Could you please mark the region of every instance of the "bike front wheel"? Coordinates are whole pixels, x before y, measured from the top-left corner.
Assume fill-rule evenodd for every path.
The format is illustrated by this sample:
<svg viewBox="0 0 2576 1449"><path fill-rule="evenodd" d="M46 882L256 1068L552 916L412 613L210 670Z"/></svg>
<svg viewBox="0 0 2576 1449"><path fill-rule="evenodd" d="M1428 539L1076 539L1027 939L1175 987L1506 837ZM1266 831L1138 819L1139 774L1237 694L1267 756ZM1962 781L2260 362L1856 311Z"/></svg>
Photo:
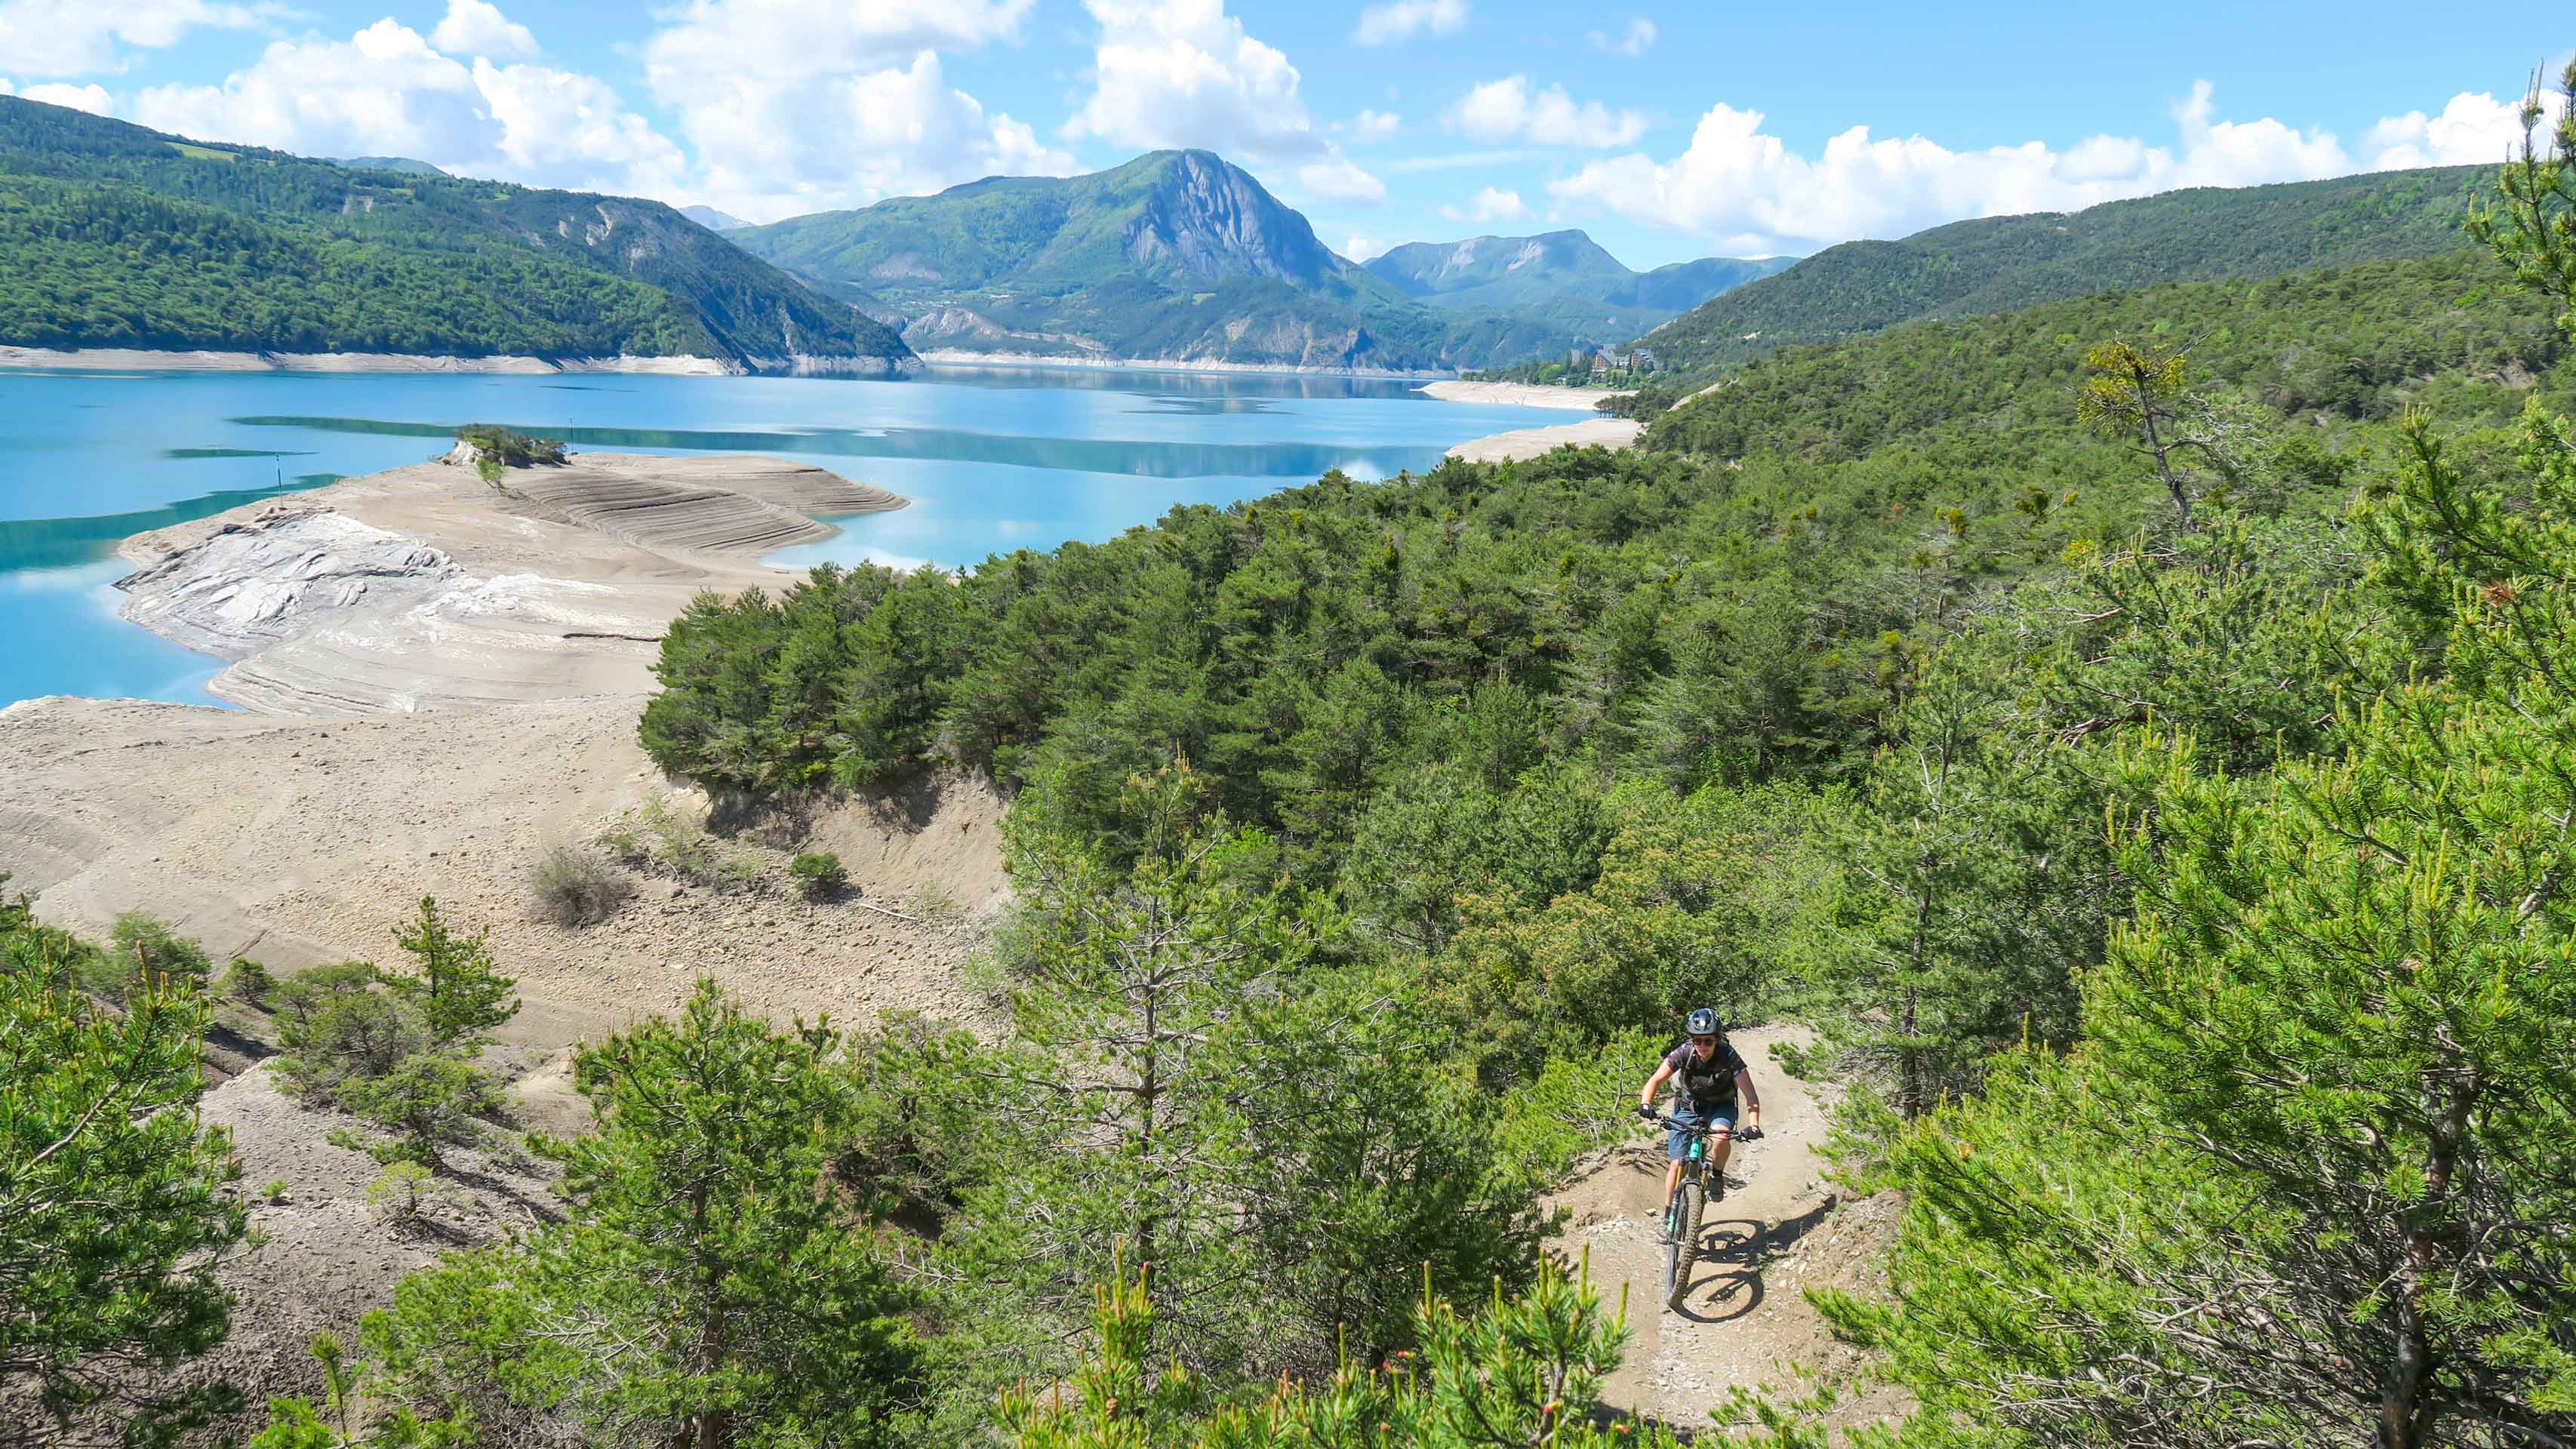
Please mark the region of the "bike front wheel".
<svg viewBox="0 0 2576 1449"><path fill-rule="evenodd" d="M1676 1192L1671 1214L1672 1219L1664 1285L1667 1305L1677 1308L1688 1290L1690 1271L1696 1259L1705 1193L1699 1181L1694 1177L1685 1179Z"/></svg>

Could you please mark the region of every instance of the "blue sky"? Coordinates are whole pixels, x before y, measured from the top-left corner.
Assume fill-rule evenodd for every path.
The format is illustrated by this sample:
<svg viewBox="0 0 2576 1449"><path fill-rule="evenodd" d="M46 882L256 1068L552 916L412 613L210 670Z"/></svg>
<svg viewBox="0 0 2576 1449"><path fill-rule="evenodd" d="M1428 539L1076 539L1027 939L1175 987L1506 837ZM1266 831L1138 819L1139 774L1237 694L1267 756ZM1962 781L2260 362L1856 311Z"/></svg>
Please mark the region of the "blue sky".
<svg viewBox="0 0 2576 1449"><path fill-rule="evenodd" d="M1709 254L1805 253L1856 236L1894 236L1965 216L2075 207L2187 184L2254 184L2400 165L2496 160L2513 133L2512 104L2534 64L2563 61L2576 30L2515 10L2444 25L2415 5L1713 4L1415 0L684 0L653 6L514 0L0 0L0 88L199 136L322 154L406 154L472 174L706 202L755 221L869 202L995 173L1095 170L1157 145L1204 145L1246 165L1344 251L1361 255L1398 242L1579 226L1638 268Z"/></svg>

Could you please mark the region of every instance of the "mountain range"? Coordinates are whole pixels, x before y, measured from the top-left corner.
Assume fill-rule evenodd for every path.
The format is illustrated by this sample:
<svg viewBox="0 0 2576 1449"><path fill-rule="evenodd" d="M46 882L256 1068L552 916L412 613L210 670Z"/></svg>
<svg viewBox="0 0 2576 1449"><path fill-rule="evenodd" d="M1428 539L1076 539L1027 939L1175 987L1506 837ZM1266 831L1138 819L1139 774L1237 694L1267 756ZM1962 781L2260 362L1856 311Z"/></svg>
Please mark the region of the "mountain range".
<svg viewBox="0 0 2576 1449"><path fill-rule="evenodd" d="M1829 248L1779 273L1713 298L1654 330L1647 339L1668 366L1695 372L1722 372L1787 346L1874 333L1913 320L1994 314L2090 294L2177 282L2267 278L2307 269L2433 255L2467 246L2461 227L2472 188L2493 176L2488 166L2389 172L2246 188L2196 188L2098 205L2081 211L1984 218L1941 226L1894 241L1859 240Z"/></svg>
<svg viewBox="0 0 2576 1449"><path fill-rule="evenodd" d="M0 96L0 342L25 346L533 356L559 360L692 356L742 370L895 371L919 365L890 329L751 257L660 202L449 177L414 162L378 157L342 164L249 147L198 142L66 108Z"/></svg>
<svg viewBox="0 0 2576 1449"><path fill-rule="evenodd" d="M877 303L906 315L905 340L917 349L1045 357L1423 371L1455 367L1464 349L1537 351L1552 340L1542 326L1497 319L1463 339L1439 316L1322 244L1304 217L1276 200L1249 174L1206 151L1166 151L1085 177L992 177L928 196L890 199L860 210L823 213L730 233L728 240L861 306Z"/></svg>
<svg viewBox="0 0 2576 1449"><path fill-rule="evenodd" d="M1486 309L1536 318L1566 330L1574 340L1616 343L1632 338L1709 299L1793 265L1795 258L1713 258L1670 264L1642 273L1632 271L1580 230L1564 230L1531 236L1482 236L1454 242L1402 244L1366 262L1366 269L1411 297L1436 307L1460 310Z"/></svg>
<svg viewBox="0 0 2576 1449"><path fill-rule="evenodd" d="M22 98L0 97L0 345L553 357L704 356L737 370L903 371L919 365L915 353L1424 373L1506 366L1644 334L1668 368L1715 375L1787 346L1875 333L1912 320L1991 314L2081 295L2182 281L2241 279L2454 251L2477 168L2421 170L2241 189L2198 188L2064 213L1973 219L1892 241L1848 242L1803 260L1707 258L1636 273L1579 231L1405 244L1360 265L1337 254L1251 175L1208 151L1159 151L1084 177L992 177L937 193L753 227L715 209L459 178L407 157L324 160L185 138Z"/></svg>
<svg viewBox="0 0 2576 1449"><path fill-rule="evenodd" d="M1579 232L1404 247L1363 267L1331 251L1305 220L1240 168L1207 151L1163 151L1085 177L994 177L937 193L728 232L728 239L875 316L903 318L903 337L917 349L1052 358L1426 371L1486 366L1556 352L1577 341L1615 342L1774 265L1715 260L1633 274ZM1444 267L1416 255L1464 253L1493 259Z"/></svg>

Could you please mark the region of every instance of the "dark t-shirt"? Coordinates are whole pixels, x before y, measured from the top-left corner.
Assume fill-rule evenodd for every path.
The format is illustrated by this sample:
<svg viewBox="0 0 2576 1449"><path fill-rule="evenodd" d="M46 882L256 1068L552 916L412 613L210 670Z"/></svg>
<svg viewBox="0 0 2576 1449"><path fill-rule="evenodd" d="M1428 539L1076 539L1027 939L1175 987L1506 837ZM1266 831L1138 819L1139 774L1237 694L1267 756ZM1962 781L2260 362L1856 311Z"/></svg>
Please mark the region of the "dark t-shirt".
<svg viewBox="0 0 2576 1449"><path fill-rule="evenodd" d="M1674 1048L1664 1060L1678 1091L1696 1109L1734 1102L1738 1094L1736 1074L1748 1066L1729 1040L1721 1038L1716 1050L1704 1061L1688 1041Z"/></svg>

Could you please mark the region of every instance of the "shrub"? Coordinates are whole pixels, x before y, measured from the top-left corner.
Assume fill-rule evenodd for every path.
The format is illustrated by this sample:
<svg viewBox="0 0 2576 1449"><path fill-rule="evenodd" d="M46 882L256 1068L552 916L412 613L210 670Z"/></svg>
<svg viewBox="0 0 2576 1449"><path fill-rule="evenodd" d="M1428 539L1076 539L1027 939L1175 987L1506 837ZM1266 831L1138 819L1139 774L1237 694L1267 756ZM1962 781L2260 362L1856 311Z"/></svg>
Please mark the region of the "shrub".
<svg viewBox="0 0 2576 1449"><path fill-rule="evenodd" d="M166 921L136 911L117 917L111 933L114 950L132 979L156 981L167 978L202 985L211 977L211 958L197 942L177 935Z"/></svg>
<svg viewBox="0 0 2576 1449"><path fill-rule="evenodd" d="M395 1226L406 1226L418 1220L424 1208L448 1195L449 1188L427 1168L414 1161L398 1159L386 1164L377 1178L368 1186L365 1196L370 1209Z"/></svg>
<svg viewBox="0 0 2576 1449"><path fill-rule="evenodd" d="M590 851L559 843L544 853L531 872L531 888L537 916L563 927L576 928L593 924L613 914L632 896L632 886L613 864Z"/></svg>
<svg viewBox="0 0 2576 1449"><path fill-rule="evenodd" d="M621 862L631 867L720 892L757 890L761 884L761 869L757 860L721 849L700 822L657 797L600 833L599 843Z"/></svg>
<svg viewBox="0 0 2576 1449"><path fill-rule="evenodd" d="M336 1104L351 1084L385 1076L405 1059L431 1045L427 1023L408 1004L376 988L378 973L365 963L344 963L303 973L280 990L282 1056L278 1067L282 1083L290 1093Z"/></svg>
<svg viewBox="0 0 2576 1449"><path fill-rule="evenodd" d="M243 1004L266 1010L278 984L275 977L261 962L245 959L236 959L230 964L221 980L220 989L223 995Z"/></svg>
<svg viewBox="0 0 2576 1449"><path fill-rule="evenodd" d="M455 436L475 449L480 457L510 467L522 467L537 464L556 465L566 461L566 446L558 440L531 437L499 425L474 424L457 428Z"/></svg>
<svg viewBox="0 0 2576 1449"><path fill-rule="evenodd" d="M789 876L806 900L826 900L836 898L848 889L848 873L836 854L829 851L797 854L789 868Z"/></svg>
<svg viewBox="0 0 2576 1449"><path fill-rule="evenodd" d="M479 1145L486 1136L481 1119L497 1114L504 1105L489 1073L474 1064L432 1050L409 1054L381 1076L349 1079L341 1086L341 1099L352 1113L399 1135L396 1142L372 1150L384 1160L406 1159L433 1168L440 1165L442 1145Z"/></svg>
<svg viewBox="0 0 2576 1449"><path fill-rule="evenodd" d="M967 914L964 906L944 884L930 880L917 887L906 903L908 911L926 923L943 930L954 930L965 922Z"/></svg>

